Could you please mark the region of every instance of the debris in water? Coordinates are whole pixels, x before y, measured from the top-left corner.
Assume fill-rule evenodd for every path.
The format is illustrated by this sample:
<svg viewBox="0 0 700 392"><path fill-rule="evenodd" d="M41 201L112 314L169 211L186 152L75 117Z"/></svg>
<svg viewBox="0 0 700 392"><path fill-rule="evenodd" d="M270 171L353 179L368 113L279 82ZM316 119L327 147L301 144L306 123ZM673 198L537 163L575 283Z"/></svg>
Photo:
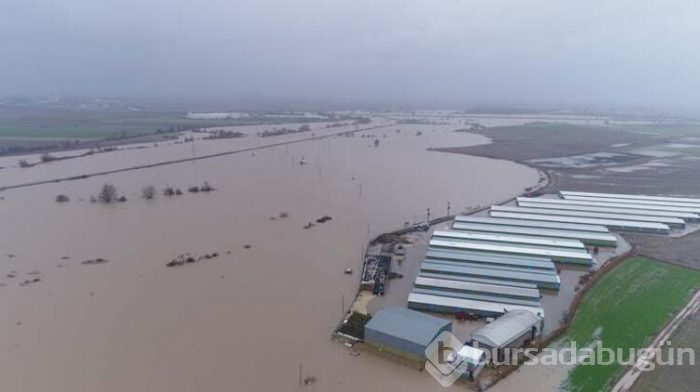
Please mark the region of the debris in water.
<svg viewBox="0 0 700 392"><path fill-rule="evenodd" d="M316 220L317 223L324 223L328 221L332 220L332 217L328 216L329 215L324 215L324 216Z"/></svg>
<svg viewBox="0 0 700 392"><path fill-rule="evenodd" d="M107 260L102 258L98 258L93 260L92 259L84 261L80 264L87 265L102 264L110 262Z"/></svg>

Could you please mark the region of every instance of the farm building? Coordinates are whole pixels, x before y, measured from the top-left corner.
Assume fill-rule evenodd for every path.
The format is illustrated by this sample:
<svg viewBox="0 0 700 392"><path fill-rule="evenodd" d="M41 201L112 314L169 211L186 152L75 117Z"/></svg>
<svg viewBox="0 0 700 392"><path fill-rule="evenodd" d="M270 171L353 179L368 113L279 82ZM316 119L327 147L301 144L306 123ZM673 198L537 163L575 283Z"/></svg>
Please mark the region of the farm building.
<svg viewBox="0 0 700 392"><path fill-rule="evenodd" d="M560 248L584 249L585 247L582 241L565 239L549 239L538 237L519 236L502 234L468 233L457 231L447 231L437 230L433 232L433 237L438 237L454 239L459 239L484 242L494 242L511 244L530 245Z"/></svg>
<svg viewBox="0 0 700 392"><path fill-rule="evenodd" d="M513 310L526 310L544 317L544 310L539 307L531 307L518 305L471 300L449 297L417 293L411 292L408 298L408 307L412 309L441 313L468 314L472 314L484 317L498 316Z"/></svg>
<svg viewBox="0 0 700 392"><path fill-rule="evenodd" d="M509 255L544 257L550 258L553 261L557 262L583 264L588 265L593 264L593 259L588 253L583 250L577 250L573 249L565 250L541 247L509 245L493 243L478 243L471 241L462 241L435 239L431 239L429 243L430 247L456 250L477 251Z"/></svg>
<svg viewBox="0 0 700 392"><path fill-rule="evenodd" d="M425 361L425 351L429 344L441 333L447 331L452 332L452 323L447 320L408 309L396 307L381 310L377 312L365 326L365 342L375 347L409 359L421 362Z"/></svg>
<svg viewBox="0 0 700 392"><path fill-rule="evenodd" d="M486 224L495 225L502 225L510 227L525 227L543 229L566 230L580 231L602 233L609 233L609 231L604 225L580 224L561 222L547 222L518 219L508 219L480 216L456 216L454 222L457 223Z"/></svg>
<svg viewBox="0 0 700 392"><path fill-rule="evenodd" d="M667 225L672 228L681 229L685 229L685 223L682 219L669 217L647 216L602 213L575 211L565 211L553 209L539 208L512 207L508 206L491 206L491 212L505 212L531 214L537 214L581 218L605 219L614 220L659 223Z"/></svg>
<svg viewBox="0 0 700 392"><path fill-rule="evenodd" d="M602 193L579 192L565 191L561 191L560 194L563 197L572 196L591 197L635 200L646 201L659 201L679 203L695 204L700 205L700 199L696 198L671 197L661 196L634 195L624 194Z"/></svg>
<svg viewBox="0 0 700 392"><path fill-rule="evenodd" d="M505 358L505 349L523 348L531 341L541 334L543 326L543 318L538 316L530 311L516 309L506 313L502 316L494 321L478 329L472 333L470 345L493 353L498 361L503 361Z"/></svg>
<svg viewBox="0 0 700 392"><path fill-rule="evenodd" d="M435 289L450 292L470 293L479 294L479 293L488 294L494 297L512 298L535 301L539 301L541 296L540 292L536 289L513 287L494 285L472 282L467 282L445 279L432 278L420 276L415 279L414 288Z"/></svg>
<svg viewBox="0 0 700 392"><path fill-rule="evenodd" d="M441 249L433 249L429 248L426 253L425 260L435 262L445 261L456 262L461 262L473 265L480 265L487 268L500 266L529 270L546 270L553 271L555 267L551 260L546 258L538 258L534 257L530 258L515 256L507 256L497 255L481 252L472 252L452 251Z"/></svg>
<svg viewBox="0 0 700 392"><path fill-rule="evenodd" d="M421 273L428 273L441 275L448 280L450 276L459 276L473 278L496 280L503 282L504 284L517 283L523 283L534 284L541 288L558 290L561 282L558 275L554 273L549 274L517 271L501 270L486 268L472 267L428 262L424 262L421 267Z"/></svg>
<svg viewBox="0 0 700 392"><path fill-rule="evenodd" d="M668 201L646 200L622 199L608 198L600 197L578 196L565 195L563 196L565 200L590 201L623 203L638 205L660 206L664 206L686 208L691 208L695 209L700 208L700 204L681 203Z"/></svg>
<svg viewBox="0 0 700 392"><path fill-rule="evenodd" d="M521 197L517 198L517 203L524 202L553 205L579 206L592 207L603 207L630 210L656 211L677 212L683 212L687 213L700 214L700 207L679 207L659 205L643 204L632 204L622 200L600 199L592 199L591 201L585 200L560 199L544 198L528 198Z"/></svg>
<svg viewBox="0 0 700 392"><path fill-rule="evenodd" d="M499 286L506 287L516 287L537 289L537 285L531 283L507 281L494 279L476 277L468 276L459 276L455 275L449 276L445 276L444 274L427 272L419 272L418 276L425 277L440 279L446 279L464 282L469 282L486 284Z"/></svg>
<svg viewBox="0 0 700 392"><path fill-rule="evenodd" d="M563 223L572 222L587 224L606 226L612 230L652 234L670 234L670 228L668 225L659 223L632 221L626 220L616 220L589 218L571 217L561 216L545 215L491 211L491 216L501 218L516 219L538 221Z"/></svg>
<svg viewBox="0 0 700 392"><path fill-rule="evenodd" d="M415 293L431 295L469 300L480 301L492 303L524 306L531 307L542 307L540 300L523 299L500 296L496 296L486 293L473 293L457 291L447 291L441 288L423 288L415 287L411 293Z"/></svg>
<svg viewBox="0 0 700 392"><path fill-rule="evenodd" d="M595 233L579 231L561 230L521 227L511 227L503 225L498 225L476 224L455 222L452 229L474 233L482 232L487 233L500 233L518 235L523 235L536 237L568 239L576 239L589 246L594 246L617 247L617 237L611 234Z"/></svg>
<svg viewBox="0 0 700 392"><path fill-rule="evenodd" d="M655 211L635 209L603 207L597 207L574 205L553 204L525 201L518 200L518 204L520 207L541 209L579 212L598 213L611 214L620 216L620 218L624 218L629 215L660 217L681 219L687 222L696 222L700 221L700 215L695 213L683 212Z"/></svg>

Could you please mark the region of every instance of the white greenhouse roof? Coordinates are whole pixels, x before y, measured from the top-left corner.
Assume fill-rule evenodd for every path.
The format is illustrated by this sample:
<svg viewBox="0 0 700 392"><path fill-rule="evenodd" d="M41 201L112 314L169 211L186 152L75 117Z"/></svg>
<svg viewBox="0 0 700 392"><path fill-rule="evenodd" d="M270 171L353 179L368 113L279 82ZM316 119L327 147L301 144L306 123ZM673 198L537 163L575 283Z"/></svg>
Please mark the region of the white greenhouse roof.
<svg viewBox="0 0 700 392"><path fill-rule="evenodd" d="M507 219L484 216L455 216L455 222L481 224L501 225L515 227L521 227L542 228L560 230L566 230L585 231L603 233L609 233L609 230L605 226L599 225L565 223L559 222L555 223L551 222L534 222L529 220L515 219Z"/></svg>
<svg viewBox="0 0 700 392"><path fill-rule="evenodd" d="M593 261L591 255L583 251L565 250L557 249L553 248L549 249L544 249L529 247L517 247L508 245L468 242L470 241L453 241L433 239L429 242L429 246L478 251L485 251L506 254L528 255L549 257L554 261L569 261L573 260L589 264Z"/></svg>
<svg viewBox="0 0 700 392"><path fill-rule="evenodd" d="M569 217L543 215L492 211L491 215L495 217L531 220L536 220L550 222L575 222L585 224L590 224L608 226L625 229L631 229L639 231L647 230L657 232L664 232L666 233L670 231L670 227L666 224L620 220Z"/></svg>
<svg viewBox="0 0 700 392"><path fill-rule="evenodd" d="M576 206L597 207L603 207L621 209L629 209L649 211L657 211L680 212L700 214L700 207L678 207L661 205L641 204L630 203L621 200L597 199L576 200L570 199L533 198L517 197L518 202L530 202L540 204Z"/></svg>
<svg viewBox="0 0 700 392"><path fill-rule="evenodd" d="M648 222L659 223L684 227L685 223L682 219L667 217L648 216L630 215L592 212L572 211L566 211L553 209L541 208L510 207L500 206L492 206L490 211L519 213L532 214L555 215L560 216L616 220L625 220L641 222Z"/></svg>
<svg viewBox="0 0 700 392"><path fill-rule="evenodd" d="M468 233L457 231L447 231L437 230L433 232L433 237L438 237L451 238L480 241L497 242L544 246L555 247L581 249L585 248L584 244L580 241L567 239L549 239L538 237L519 236L496 234L472 233Z"/></svg>
<svg viewBox="0 0 700 392"><path fill-rule="evenodd" d="M470 232L478 232L501 233L555 238L570 239L577 239L585 243L599 242L613 244L617 244L617 237L611 234L596 233L588 232L564 230L558 230L535 228L502 226L496 225L475 224L455 222L452 229Z"/></svg>
<svg viewBox="0 0 700 392"><path fill-rule="evenodd" d="M671 197L665 196L630 195L630 194L601 193L561 191L560 194L574 196L581 196L609 198L626 199L649 201L665 201L679 203L687 203L700 205L700 198Z"/></svg>
<svg viewBox="0 0 700 392"><path fill-rule="evenodd" d="M409 293L408 302L409 307L413 306L433 308L449 309L455 311L462 311L464 312L475 311L502 314L514 310L526 310L532 312L533 314L538 313L544 317L544 309L537 307L529 307L510 304L496 303L455 298L416 293Z"/></svg>

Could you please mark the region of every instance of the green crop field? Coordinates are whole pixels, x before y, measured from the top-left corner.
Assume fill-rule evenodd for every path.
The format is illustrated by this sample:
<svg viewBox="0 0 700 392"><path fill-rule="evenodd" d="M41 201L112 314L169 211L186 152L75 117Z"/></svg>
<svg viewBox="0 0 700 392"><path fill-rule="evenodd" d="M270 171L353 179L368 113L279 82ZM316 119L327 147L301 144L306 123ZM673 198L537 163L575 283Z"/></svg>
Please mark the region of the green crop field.
<svg viewBox="0 0 700 392"><path fill-rule="evenodd" d="M571 341L575 341L578 348L587 346L599 338L603 347L615 350L621 348L626 356L630 348L643 348L646 344L672 317L689 299L693 289L700 289L700 272L659 262L643 257L634 257L626 261L603 277L584 297L574 317L571 326L558 344L567 345ZM613 381L625 368L621 365L615 363L611 365L578 365L570 374L564 386L564 390L579 391L599 391L609 389Z"/></svg>

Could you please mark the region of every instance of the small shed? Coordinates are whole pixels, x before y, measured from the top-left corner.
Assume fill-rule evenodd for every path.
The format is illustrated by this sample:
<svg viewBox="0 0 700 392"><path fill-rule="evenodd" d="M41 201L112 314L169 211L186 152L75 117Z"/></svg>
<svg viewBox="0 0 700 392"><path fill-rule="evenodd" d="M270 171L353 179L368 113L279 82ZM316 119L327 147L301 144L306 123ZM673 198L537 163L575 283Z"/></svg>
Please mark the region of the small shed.
<svg viewBox="0 0 700 392"><path fill-rule="evenodd" d="M397 355L421 362L425 360L425 350L438 335L445 331L452 332L452 326L451 321L404 308L397 307L379 310L365 326L365 342L381 350L385 350Z"/></svg>
<svg viewBox="0 0 700 392"><path fill-rule="evenodd" d="M531 341L541 334L543 323L543 319L530 311L521 309L515 309L506 313L502 316L494 321L476 330L472 334L472 346L485 350L491 351L492 355L496 354L496 359L500 361L504 360L504 355L505 349L520 348L525 346Z"/></svg>

